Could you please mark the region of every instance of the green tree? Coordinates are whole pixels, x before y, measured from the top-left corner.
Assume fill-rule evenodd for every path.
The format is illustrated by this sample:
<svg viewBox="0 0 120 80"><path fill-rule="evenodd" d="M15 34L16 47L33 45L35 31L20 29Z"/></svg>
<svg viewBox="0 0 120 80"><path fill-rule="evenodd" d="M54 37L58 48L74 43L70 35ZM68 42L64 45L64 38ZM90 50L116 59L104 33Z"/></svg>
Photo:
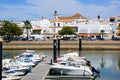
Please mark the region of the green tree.
<svg viewBox="0 0 120 80"><path fill-rule="evenodd" d="M13 35L15 36L19 36L22 35L22 30L17 24L13 23L12 24L12 30L11 30Z"/></svg>
<svg viewBox="0 0 120 80"><path fill-rule="evenodd" d="M25 20L27 21L24 21L24 27L23 28L27 30L27 40L29 35L28 33L29 29L33 28L32 27L32 26L29 20Z"/></svg>
<svg viewBox="0 0 120 80"><path fill-rule="evenodd" d="M105 32L105 30L101 30L100 32L102 36L102 39Z"/></svg>
<svg viewBox="0 0 120 80"><path fill-rule="evenodd" d="M73 35L75 32L76 31L71 28L73 27L67 26L66 26L62 28L62 30L58 32L60 35Z"/></svg>
<svg viewBox="0 0 120 80"><path fill-rule="evenodd" d="M0 29L0 35L3 36L9 37L20 36L22 34L22 30L17 24L9 22L9 21L4 20L2 23L2 27Z"/></svg>

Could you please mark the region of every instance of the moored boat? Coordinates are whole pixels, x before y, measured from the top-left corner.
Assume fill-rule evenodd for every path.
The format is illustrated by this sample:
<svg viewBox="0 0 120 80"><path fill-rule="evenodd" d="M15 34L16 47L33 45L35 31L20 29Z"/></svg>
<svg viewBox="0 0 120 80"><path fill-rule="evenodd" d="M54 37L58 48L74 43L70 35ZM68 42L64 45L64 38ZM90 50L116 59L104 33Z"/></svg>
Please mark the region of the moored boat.
<svg viewBox="0 0 120 80"><path fill-rule="evenodd" d="M14 76L21 76L25 75L25 72L12 70L8 70L4 71L5 74L11 76L9 75Z"/></svg>
<svg viewBox="0 0 120 80"><path fill-rule="evenodd" d="M50 69L50 73L55 74L53 73L57 74L70 75L93 75L93 73L89 66L85 65L83 65L79 64L79 65L72 61L66 61L64 62L56 63L52 65Z"/></svg>
<svg viewBox="0 0 120 80"><path fill-rule="evenodd" d="M99 71L97 70L92 66L91 65L90 61L88 60L84 57L80 57L76 54L78 53L69 53L67 54L66 54L62 57L60 62L56 63L53 63L53 66L52 64L50 68L50 72L51 74L55 74L70 75L86 75L91 76L95 73L94 72L98 74L99 74Z"/></svg>

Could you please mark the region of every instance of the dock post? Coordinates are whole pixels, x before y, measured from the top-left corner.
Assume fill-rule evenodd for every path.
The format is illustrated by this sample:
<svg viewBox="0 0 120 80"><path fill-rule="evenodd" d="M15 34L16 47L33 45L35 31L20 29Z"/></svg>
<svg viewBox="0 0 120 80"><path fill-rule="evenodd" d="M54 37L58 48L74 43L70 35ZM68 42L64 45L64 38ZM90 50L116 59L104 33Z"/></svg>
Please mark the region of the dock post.
<svg viewBox="0 0 120 80"><path fill-rule="evenodd" d="M1 73L0 71L0 76L2 79L2 49L3 43L2 45L3 41L1 37L0 40L0 67Z"/></svg>
<svg viewBox="0 0 120 80"><path fill-rule="evenodd" d="M56 54L57 46L57 38L54 38L53 41L53 62L56 63L57 61L57 52Z"/></svg>
<svg viewBox="0 0 120 80"><path fill-rule="evenodd" d="M52 58L50 61L50 65L53 65Z"/></svg>
<svg viewBox="0 0 120 80"><path fill-rule="evenodd" d="M82 45L82 41L80 37L79 39L79 56L81 56Z"/></svg>
<svg viewBox="0 0 120 80"><path fill-rule="evenodd" d="M58 37L58 59L60 56L60 37Z"/></svg>

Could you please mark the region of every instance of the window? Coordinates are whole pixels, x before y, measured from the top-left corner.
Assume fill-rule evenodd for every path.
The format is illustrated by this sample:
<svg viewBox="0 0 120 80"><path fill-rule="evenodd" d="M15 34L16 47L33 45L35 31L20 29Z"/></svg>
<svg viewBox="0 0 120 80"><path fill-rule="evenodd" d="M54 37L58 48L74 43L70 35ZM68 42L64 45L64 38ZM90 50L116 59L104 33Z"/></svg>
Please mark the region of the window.
<svg viewBox="0 0 120 80"><path fill-rule="evenodd" d="M60 27L60 23L58 23L58 27Z"/></svg>

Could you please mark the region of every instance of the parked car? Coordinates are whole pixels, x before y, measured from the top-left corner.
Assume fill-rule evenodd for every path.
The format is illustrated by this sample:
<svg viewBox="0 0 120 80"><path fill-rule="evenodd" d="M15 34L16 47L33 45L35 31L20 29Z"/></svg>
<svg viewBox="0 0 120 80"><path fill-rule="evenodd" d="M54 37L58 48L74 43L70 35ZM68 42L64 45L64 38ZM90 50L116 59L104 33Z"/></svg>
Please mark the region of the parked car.
<svg viewBox="0 0 120 80"><path fill-rule="evenodd" d="M49 39L46 37L38 37L40 38L36 38L33 40L38 41L45 41Z"/></svg>
<svg viewBox="0 0 120 80"><path fill-rule="evenodd" d="M31 38L26 39L28 38L22 38L19 40L24 41L33 41L33 39Z"/></svg>
<svg viewBox="0 0 120 80"><path fill-rule="evenodd" d="M11 41L15 38L13 37L3 37L3 40L6 41Z"/></svg>
<svg viewBox="0 0 120 80"><path fill-rule="evenodd" d="M106 40L103 38L99 38L100 42L102 40Z"/></svg>
<svg viewBox="0 0 120 80"><path fill-rule="evenodd" d="M65 37L61 38L61 40L66 40L71 41L78 40L76 38L72 37Z"/></svg>
<svg viewBox="0 0 120 80"><path fill-rule="evenodd" d="M118 38L114 37L114 38L111 39L115 41L120 41L120 38Z"/></svg>
<svg viewBox="0 0 120 80"><path fill-rule="evenodd" d="M84 40L91 41L96 40L96 38L89 37L85 37L87 38L84 38Z"/></svg>

